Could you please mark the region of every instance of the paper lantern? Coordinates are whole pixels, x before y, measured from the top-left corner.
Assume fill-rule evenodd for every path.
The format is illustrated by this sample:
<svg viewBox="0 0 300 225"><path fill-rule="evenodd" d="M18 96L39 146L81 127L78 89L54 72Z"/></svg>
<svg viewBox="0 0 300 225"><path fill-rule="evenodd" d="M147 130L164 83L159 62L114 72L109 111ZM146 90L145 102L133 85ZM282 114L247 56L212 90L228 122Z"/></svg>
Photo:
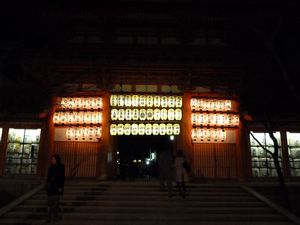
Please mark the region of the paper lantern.
<svg viewBox="0 0 300 225"><path fill-rule="evenodd" d="M137 95L133 95L132 98L132 102L131 103L133 107L138 107L139 103L139 96Z"/></svg>
<svg viewBox="0 0 300 225"><path fill-rule="evenodd" d="M132 135L138 135L139 129L139 128L138 124L132 124L131 131Z"/></svg>
<svg viewBox="0 0 300 225"><path fill-rule="evenodd" d="M168 107L172 108L175 107L175 103L176 99L175 101L175 96L169 96L168 99Z"/></svg>
<svg viewBox="0 0 300 225"><path fill-rule="evenodd" d="M84 109L91 109L92 108L91 105L92 105L91 98L85 98L85 104L86 102ZM80 98L77 98L77 102L79 102L76 104L80 105L78 103L80 102Z"/></svg>
<svg viewBox="0 0 300 225"><path fill-rule="evenodd" d="M225 122L224 118L224 115L222 114L217 114L217 125L220 126L224 126L224 120Z"/></svg>
<svg viewBox="0 0 300 225"><path fill-rule="evenodd" d="M118 112L118 120L123 121L125 118L125 109L119 109Z"/></svg>
<svg viewBox="0 0 300 225"><path fill-rule="evenodd" d="M161 109L161 113L160 117L161 115L161 120L167 120L168 116L168 112L167 109Z"/></svg>
<svg viewBox="0 0 300 225"><path fill-rule="evenodd" d="M77 115L77 119L76 123L79 124L83 124L85 112L81 111L79 111Z"/></svg>
<svg viewBox="0 0 300 225"><path fill-rule="evenodd" d="M117 106L117 102L118 96L116 95L111 95L110 98L110 106L114 106L113 107Z"/></svg>
<svg viewBox="0 0 300 225"><path fill-rule="evenodd" d="M153 107L154 101L154 100L153 96L149 95L146 97L146 103L147 107Z"/></svg>
<svg viewBox="0 0 300 225"><path fill-rule="evenodd" d="M160 109L154 109L154 120L157 121L161 119L161 113Z"/></svg>
<svg viewBox="0 0 300 225"><path fill-rule="evenodd" d="M231 101L229 100L225 100L225 104L223 105L225 105L225 109L226 111L230 111L231 109Z"/></svg>
<svg viewBox="0 0 300 225"><path fill-rule="evenodd" d="M166 133L166 125L164 124L160 124L159 127L159 134L161 135L165 135Z"/></svg>
<svg viewBox="0 0 300 225"><path fill-rule="evenodd" d="M237 115L232 115L232 120L231 121L233 126L238 126L239 124L239 116Z"/></svg>
<svg viewBox="0 0 300 225"><path fill-rule="evenodd" d="M174 120L175 118L175 110L173 109L168 109L168 120Z"/></svg>
<svg viewBox="0 0 300 225"><path fill-rule="evenodd" d="M66 135L67 139L70 140L71 140L72 136L72 129L71 128L67 128Z"/></svg>
<svg viewBox="0 0 300 225"><path fill-rule="evenodd" d="M168 97L166 96L162 96L161 99L161 107L165 108L168 107Z"/></svg>
<svg viewBox="0 0 300 225"><path fill-rule="evenodd" d="M192 113L191 116L191 121L192 125L198 125L197 122L197 114L196 113Z"/></svg>
<svg viewBox="0 0 300 225"><path fill-rule="evenodd" d="M147 116L146 111L146 109L140 109L139 118L139 119L143 121L146 120Z"/></svg>
<svg viewBox="0 0 300 225"><path fill-rule="evenodd" d="M145 124L141 124L137 125L140 127L138 129L139 135L144 135L145 133Z"/></svg>
<svg viewBox="0 0 300 225"><path fill-rule="evenodd" d="M117 102L117 106L122 107L125 105L125 96L123 95L118 95Z"/></svg>
<svg viewBox="0 0 300 225"><path fill-rule="evenodd" d="M56 124L60 124L60 112L55 112L53 116L53 123Z"/></svg>
<svg viewBox="0 0 300 225"><path fill-rule="evenodd" d="M160 107L161 103L161 99L160 96L156 95L154 96L154 100L153 104L154 102L154 107Z"/></svg>
<svg viewBox="0 0 300 225"><path fill-rule="evenodd" d="M175 109L175 120L181 120L182 118L182 110L180 109Z"/></svg>
<svg viewBox="0 0 300 225"><path fill-rule="evenodd" d="M126 109L125 112L125 120L131 120L132 118L132 110L130 109Z"/></svg>
<svg viewBox="0 0 300 225"><path fill-rule="evenodd" d="M153 124L152 131L153 135L159 135L160 128L159 124L155 124L157 123Z"/></svg>
<svg viewBox="0 0 300 225"><path fill-rule="evenodd" d="M174 124L173 127L173 134L175 135L179 135L180 133L180 125L178 124Z"/></svg>
<svg viewBox="0 0 300 225"><path fill-rule="evenodd" d="M139 109L133 109L132 112L132 120L139 120Z"/></svg>
<svg viewBox="0 0 300 225"><path fill-rule="evenodd" d="M124 133L124 125L122 124L118 124L117 127L117 134L119 135L123 135Z"/></svg>
<svg viewBox="0 0 300 225"><path fill-rule="evenodd" d="M141 107L145 107L146 105L146 96L144 95L140 95L139 98L139 106Z"/></svg>
<svg viewBox="0 0 300 225"><path fill-rule="evenodd" d="M131 95L125 95L125 106L127 107L131 107L132 103L132 99Z"/></svg>
<svg viewBox="0 0 300 225"><path fill-rule="evenodd" d="M130 135L131 133L131 125L127 123L127 124L124 125L124 134L126 135Z"/></svg>
<svg viewBox="0 0 300 225"><path fill-rule="evenodd" d="M110 127L110 134L113 136L117 135L118 131L117 129L117 125L115 124L111 124Z"/></svg>
<svg viewBox="0 0 300 225"><path fill-rule="evenodd" d="M147 123L145 126L145 134L147 135L151 135L152 133L152 124Z"/></svg>
<svg viewBox="0 0 300 225"><path fill-rule="evenodd" d="M166 125L166 134L168 135L172 135L173 133L173 125L169 123Z"/></svg>
<svg viewBox="0 0 300 225"><path fill-rule="evenodd" d="M182 97L180 96L176 96L175 101L175 107L177 108L181 108L182 106Z"/></svg>
<svg viewBox="0 0 300 225"><path fill-rule="evenodd" d="M154 116L154 112L153 109L147 109L146 113L147 111L147 120L153 120Z"/></svg>

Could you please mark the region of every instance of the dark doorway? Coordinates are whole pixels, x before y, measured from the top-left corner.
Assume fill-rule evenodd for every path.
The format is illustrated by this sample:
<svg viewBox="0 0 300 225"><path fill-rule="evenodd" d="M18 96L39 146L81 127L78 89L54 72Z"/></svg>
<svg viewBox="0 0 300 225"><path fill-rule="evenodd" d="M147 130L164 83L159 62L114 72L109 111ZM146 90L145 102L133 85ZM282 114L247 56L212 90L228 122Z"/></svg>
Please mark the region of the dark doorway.
<svg viewBox="0 0 300 225"><path fill-rule="evenodd" d="M170 136L119 136L118 139L118 145L117 149L118 157L118 162L119 168L118 175L121 180L154 180L158 178L158 170L157 165L158 161L157 160L160 149L165 148L170 145Z"/></svg>

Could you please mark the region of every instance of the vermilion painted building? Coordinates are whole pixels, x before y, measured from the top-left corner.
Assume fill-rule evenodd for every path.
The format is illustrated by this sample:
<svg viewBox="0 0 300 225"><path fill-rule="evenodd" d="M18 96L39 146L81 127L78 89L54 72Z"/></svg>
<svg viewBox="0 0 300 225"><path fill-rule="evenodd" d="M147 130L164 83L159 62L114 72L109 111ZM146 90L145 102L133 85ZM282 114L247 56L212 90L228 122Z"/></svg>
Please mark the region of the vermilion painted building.
<svg viewBox="0 0 300 225"><path fill-rule="evenodd" d="M263 121L271 120L280 145L280 159L285 178L294 179L300 176L300 132L298 110L299 92L294 84L299 80L294 62L294 42L299 34L290 35L297 20L295 10L297 3L290 2L283 5L275 2L244 2L232 1L227 4L217 1L208 3L204 1L120 1L118 6L105 2L101 7L83 6L50 5L46 7L25 5L16 9L11 3L6 4L7 12L2 15L12 18L1 39L2 53L1 63L0 172L2 176L28 175L44 176L51 154L58 153L62 155L68 177L96 177L102 179L116 179L130 167L137 171L154 163L160 149L170 145L175 153L177 149L183 149L192 167L192 175L197 178L244 180L276 177L273 160L249 135L250 130L266 146L272 151L272 145ZM283 18L283 23L290 26L276 26L278 19ZM17 35L11 30L18 30L21 35ZM143 175L131 174L135 178Z"/></svg>

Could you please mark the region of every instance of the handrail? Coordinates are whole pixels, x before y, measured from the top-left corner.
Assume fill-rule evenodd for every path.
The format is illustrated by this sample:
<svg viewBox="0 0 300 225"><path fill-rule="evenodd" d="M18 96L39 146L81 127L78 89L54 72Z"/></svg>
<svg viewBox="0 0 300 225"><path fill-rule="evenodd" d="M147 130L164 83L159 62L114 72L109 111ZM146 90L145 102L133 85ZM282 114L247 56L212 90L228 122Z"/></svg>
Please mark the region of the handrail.
<svg viewBox="0 0 300 225"><path fill-rule="evenodd" d="M8 204L1 208L0 209L0 218L5 214L29 198L41 190L45 187L45 184L43 183L36 187L19 197Z"/></svg>
<svg viewBox="0 0 300 225"><path fill-rule="evenodd" d="M240 186L241 188L249 193L269 206L269 207L273 209L280 214L284 216L289 220L298 225L300 225L300 218L295 215L284 208L278 205L259 193L253 189L245 185L240 184Z"/></svg>

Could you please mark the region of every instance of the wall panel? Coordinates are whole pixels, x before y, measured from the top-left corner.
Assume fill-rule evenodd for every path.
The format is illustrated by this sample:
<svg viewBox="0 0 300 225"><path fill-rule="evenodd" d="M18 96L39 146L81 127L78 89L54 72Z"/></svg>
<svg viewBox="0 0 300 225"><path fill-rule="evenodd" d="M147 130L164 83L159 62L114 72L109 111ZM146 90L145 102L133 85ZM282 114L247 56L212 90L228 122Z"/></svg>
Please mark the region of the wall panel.
<svg viewBox="0 0 300 225"><path fill-rule="evenodd" d="M205 143L201 144L193 144L194 160L194 173L197 178L202 178L200 177L209 178L221 178L227 179L236 178L236 148L236 144L226 144L222 143L218 144L212 144Z"/></svg>
<svg viewBox="0 0 300 225"><path fill-rule="evenodd" d="M97 161L98 153L100 149L100 143L78 142L55 142L54 148L54 152L61 155L63 163L65 164L66 172L66 177L96 177Z"/></svg>

